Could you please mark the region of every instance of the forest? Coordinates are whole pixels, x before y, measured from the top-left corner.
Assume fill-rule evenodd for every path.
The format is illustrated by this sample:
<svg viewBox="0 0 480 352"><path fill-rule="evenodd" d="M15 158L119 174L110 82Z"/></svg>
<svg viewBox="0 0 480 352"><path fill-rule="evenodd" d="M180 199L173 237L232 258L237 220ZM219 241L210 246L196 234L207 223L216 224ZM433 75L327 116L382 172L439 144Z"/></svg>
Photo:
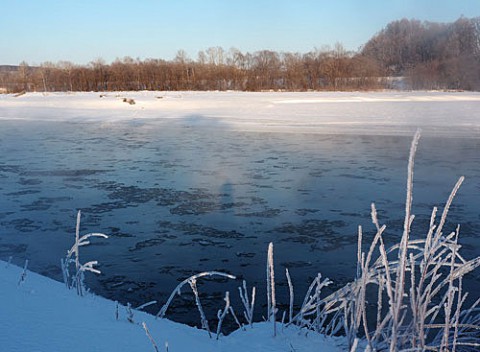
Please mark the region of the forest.
<svg viewBox="0 0 480 352"><path fill-rule="evenodd" d="M405 19L392 22L376 34L356 52L348 51L339 42L332 47L326 46L304 53L280 52L263 50L251 53L232 48L212 47L199 52L196 59L191 59L185 51L179 50L173 60L151 58L142 60L129 57L121 58L109 63L99 58L85 65L62 61L56 63L47 62L34 66L22 61L18 66L0 66L0 92L104 91L157 90L167 91L186 90L294 91L403 89L456 90L480 90L480 17L470 18L461 17L453 23L436 23Z"/></svg>

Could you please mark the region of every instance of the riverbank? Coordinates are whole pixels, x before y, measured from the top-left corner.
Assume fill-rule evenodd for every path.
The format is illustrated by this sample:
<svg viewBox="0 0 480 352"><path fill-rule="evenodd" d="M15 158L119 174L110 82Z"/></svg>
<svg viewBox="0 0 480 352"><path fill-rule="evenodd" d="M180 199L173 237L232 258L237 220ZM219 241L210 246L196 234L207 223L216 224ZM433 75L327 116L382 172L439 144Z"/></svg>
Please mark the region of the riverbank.
<svg viewBox="0 0 480 352"><path fill-rule="evenodd" d="M29 93L19 96L10 94L0 95L0 119L99 121L107 123L118 121L168 119L171 123L193 126L225 127L248 131L268 131L314 133L336 133L412 135L417 128L422 128L424 135L480 135L480 121L477 117L480 106L480 93L472 92L307 92L300 93L275 92L249 93L245 92L140 92L77 93Z"/></svg>
<svg viewBox="0 0 480 352"><path fill-rule="evenodd" d="M22 281L23 269L0 260L0 341L1 350L11 352L35 351L108 352L155 351L141 323L145 323L159 350L175 352L184 351L226 351L230 352L259 351L312 351L333 352L345 350L342 339L326 338L320 334L301 332L295 327L285 328L278 328L277 336L273 338L273 328L271 323L259 323L226 336L209 338L206 331L179 324L166 319L158 319L144 312L134 311L133 319L134 323L128 322L126 308L120 305L116 319L116 303L95 295L77 296L75 290L67 290L64 284L28 271Z"/></svg>

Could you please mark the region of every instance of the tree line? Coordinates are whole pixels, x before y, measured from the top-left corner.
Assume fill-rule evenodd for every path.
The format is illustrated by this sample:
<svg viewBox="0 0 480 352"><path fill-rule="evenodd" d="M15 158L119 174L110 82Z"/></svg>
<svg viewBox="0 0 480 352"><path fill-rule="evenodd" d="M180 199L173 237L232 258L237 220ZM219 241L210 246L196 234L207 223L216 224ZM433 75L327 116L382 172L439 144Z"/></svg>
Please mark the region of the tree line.
<svg viewBox="0 0 480 352"><path fill-rule="evenodd" d="M91 62L87 65L75 65L69 62L50 63L46 62L37 67L30 67L26 62L22 62L15 71L0 73L0 87L4 86L10 91L117 91L140 90L230 90L252 91L273 90L315 90L374 89L380 87L379 73L375 64L364 57L348 52L338 43L334 48L325 48L305 54L293 53L280 53L268 50L264 50L253 53L243 53L236 49L225 50L220 47L210 48L204 51L200 51L196 60L191 59L181 49L173 60L151 59L141 60L128 57L116 60L109 64L100 59Z"/></svg>
<svg viewBox="0 0 480 352"><path fill-rule="evenodd" d="M108 64L101 58L86 65L78 65L64 61L56 63L49 62L33 67L24 62L13 68L0 70L0 87L10 92L29 91L112 91L147 90L231 90L250 91L277 90L299 91L314 90L362 90L399 88L399 83L406 89L455 89L480 90L480 18L469 19L462 17L453 23L443 24L404 19L390 23L372 38L357 52L348 51L340 44L330 47L323 47L304 54L263 50L252 53L244 53L234 48L227 50L220 47L213 47L199 52L196 59L191 59L184 50L179 50L174 60L152 59L139 60L128 57L118 59Z"/></svg>
<svg viewBox="0 0 480 352"><path fill-rule="evenodd" d="M379 64L382 72L387 76L405 76L408 80L408 85L414 89L453 89L480 90L480 17L470 19L462 17L453 23L444 23L422 22L415 20L406 20L394 21L368 41L362 50L362 54Z"/></svg>

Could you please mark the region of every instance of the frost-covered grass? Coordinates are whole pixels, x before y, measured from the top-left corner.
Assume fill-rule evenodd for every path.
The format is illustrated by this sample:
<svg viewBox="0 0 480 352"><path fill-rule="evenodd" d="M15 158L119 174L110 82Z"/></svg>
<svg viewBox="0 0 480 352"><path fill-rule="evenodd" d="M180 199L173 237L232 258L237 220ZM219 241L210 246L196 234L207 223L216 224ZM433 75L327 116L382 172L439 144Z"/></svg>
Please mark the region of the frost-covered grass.
<svg viewBox="0 0 480 352"><path fill-rule="evenodd" d="M414 219L412 212L414 158L420 134L417 132L412 143L408 167L407 188L404 227L393 231L402 231L401 241L389 249L385 247L383 239L388 227L380 224L374 203L372 206L372 221L377 231L372 242L364 251L362 242L363 234L361 226L359 231L356 279L328 297L322 298L318 292L329 282L322 283L319 276L310 288L300 312L292 321L298 325L327 334L340 332L345 335L352 351L359 345L367 351L478 351L480 347L480 300L474 292L474 303L467 307L465 303L469 294L462 289L462 282L465 275L480 266L480 256L469 261L461 256L459 240L460 226L453 233L444 233L444 227L451 204L464 179L460 178L454 187L439 219L437 219L437 207L433 208L430 224L423 234L412 233L411 226ZM368 301L376 290L376 313L367 308Z"/></svg>
<svg viewBox="0 0 480 352"><path fill-rule="evenodd" d="M80 237L80 231L81 211L78 211L77 215L75 237L75 242L69 251L68 251L65 259L61 259L61 264L64 281L68 289L75 288L79 296L83 296L86 290L84 282L84 278L85 272L91 272L97 274L102 273L97 269L93 267L99 263L96 261L92 261L82 264L80 261L80 247L90 244L90 238L97 237L108 238L107 235L99 233L89 233ZM74 271L72 274L70 266L74 265Z"/></svg>

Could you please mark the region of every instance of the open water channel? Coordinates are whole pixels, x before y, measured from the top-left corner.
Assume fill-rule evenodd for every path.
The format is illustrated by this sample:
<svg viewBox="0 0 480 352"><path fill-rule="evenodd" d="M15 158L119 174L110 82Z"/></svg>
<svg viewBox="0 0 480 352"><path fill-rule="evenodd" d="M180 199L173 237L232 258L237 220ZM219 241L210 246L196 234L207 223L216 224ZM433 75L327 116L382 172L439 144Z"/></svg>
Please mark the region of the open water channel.
<svg viewBox="0 0 480 352"><path fill-rule="evenodd" d="M206 280L199 282L199 290L208 314L212 319L223 305L224 291L230 290L233 304L238 306L237 288L244 278L250 286L257 286L257 320L265 313L265 265L268 242L274 242L278 301L288 303L288 290L284 272L286 267L290 270L296 293L296 303L300 304L308 286L319 271L334 281L333 289L354 278L356 259L357 227L362 224L367 240L375 233L370 220L370 204L375 201L381 222L388 224L384 239L392 245L402 233L407 162L411 136L344 135L255 132L243 132L215 126L196 126L154 120L110 123L11 121L0 122L0 259L7 260L11 256L19 266L27 259L32 270L61 281L60 261L74 241L76 210L82 210L82 233L101 232L109 235L110 239L93 239L91 245L81 248L82 261L99 260L101 275L87 275L87 285L97 294L135 306L154 299L160 303L149 308L154 314L158 311L178 282L199 271L218 270L237 275L238 280ZM425 235L432 207L436 205L442 208L454 184L462 174L467 178L452 206L446 229L452 231L460 223L464 258L480 255L480 139L425 135L420 141L416 164L413 212L417 215L413 227L416 236ZM184 288L185 294L175 299L166 317L182 322L199 323L198 314L189 288ZM467 288L480 291L480 274L478 270L468 277Z"/></svg>

